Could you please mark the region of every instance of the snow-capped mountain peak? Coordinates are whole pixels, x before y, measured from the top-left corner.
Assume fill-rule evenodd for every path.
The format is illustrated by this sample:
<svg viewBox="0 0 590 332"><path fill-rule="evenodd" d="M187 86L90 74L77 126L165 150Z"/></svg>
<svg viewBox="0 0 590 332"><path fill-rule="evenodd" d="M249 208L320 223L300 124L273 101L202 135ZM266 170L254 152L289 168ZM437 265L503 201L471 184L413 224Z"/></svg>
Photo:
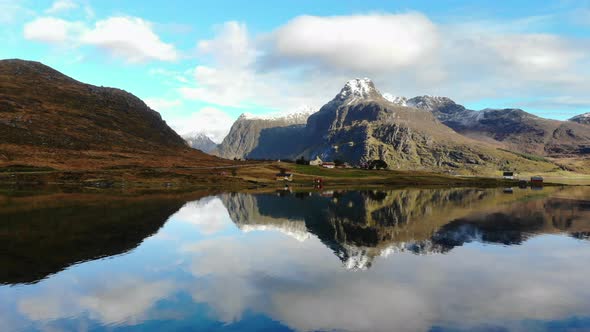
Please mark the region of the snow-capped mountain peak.
<svg viewBox="0 0 590 332"><path fill-rule="evenodd" d="M339 93L333 100L340 101L347 101L350 103L360 100L374 98L381 95L379 91L375 87L373 82L368 78L356 78L347 82Z"/></svg>

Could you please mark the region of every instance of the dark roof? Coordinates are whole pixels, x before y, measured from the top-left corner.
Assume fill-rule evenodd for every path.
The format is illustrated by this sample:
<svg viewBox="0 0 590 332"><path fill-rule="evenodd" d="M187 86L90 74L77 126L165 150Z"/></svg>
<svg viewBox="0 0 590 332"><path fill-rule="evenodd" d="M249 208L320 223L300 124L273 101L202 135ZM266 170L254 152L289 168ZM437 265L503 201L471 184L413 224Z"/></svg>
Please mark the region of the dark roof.
<svg viewBox="0 0 590 332"><path fill-rule="evenodd" d="M279 173L275 175L278 177L285 177L292 176L292 173Z"/></svg>

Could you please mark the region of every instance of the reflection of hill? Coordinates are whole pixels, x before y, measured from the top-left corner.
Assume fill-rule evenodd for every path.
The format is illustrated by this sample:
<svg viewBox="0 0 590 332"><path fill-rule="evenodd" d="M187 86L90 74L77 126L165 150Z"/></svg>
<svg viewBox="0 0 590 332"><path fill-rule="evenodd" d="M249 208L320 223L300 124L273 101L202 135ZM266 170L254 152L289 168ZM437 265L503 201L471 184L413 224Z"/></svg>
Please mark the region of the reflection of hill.
<svg viewBox="0 0 590 332"><path fill-rule="evenodd" d="M306 202L301 200L293 199L277 200L274 195L254 195L234 193L235 194L226 194L221 196L223 202L227 209L232 220L242 231L265 230L276 230L293 237L301 241L309 238L309 233L306 227L304 220L296 214ZM251 222L254 220L258 222Z"/></svg>
<svg viewBox="0 0 590 332"><path fill-rule="evenodd" d="M75 263L123 253L135 248L147 237L155 233L166 221L168 217L179 209L184 202L179 200L153 199L113 199L84 195L77 197L58 195L49 199L45 197L26 201L30 206L25 209L18 208L20 199L11 199L11 204L0 206L0 284L33 283L62 270Z"/></svg>
<svg viewBox="0 0 590 332"><path fill-rule="evenodd" d="M296 228L298 238L303 239L303 232L313 233L325 244L350 268L368 268L375 257L402 251L408 251L421 254L448 251L467 242L478 241L505 244L520 244L533 234L567 232L582 239L590 230L588 201L576 199L565 200L553 196L569 189L546 188L541 194L527 190L518 190L509 195L497 190L465 189L438 189L350 192L337 192L332 195L305 194L283 195L249 195L241 194L223 195L222 199L235 223L242 229L274 229L293 234Z"/></svg>

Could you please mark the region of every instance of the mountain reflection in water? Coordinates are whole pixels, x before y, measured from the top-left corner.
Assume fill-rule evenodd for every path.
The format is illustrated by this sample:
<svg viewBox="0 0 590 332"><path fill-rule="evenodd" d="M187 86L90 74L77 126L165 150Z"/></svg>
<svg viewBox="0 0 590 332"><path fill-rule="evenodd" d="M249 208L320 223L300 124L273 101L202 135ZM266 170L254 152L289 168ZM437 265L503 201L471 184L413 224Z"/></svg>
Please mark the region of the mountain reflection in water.
<svg viewBox="0 0 590 332"><path fill-rule="evenodd" d="M0 197L0 326L9 331L150 330L330 331L503 330L590 330L590 269L583 262L590 260L590 189L582 187L536 190L514 189L511 195L496 189L422 189L249 194L233 193L197 199L202 195L184 196L108 197L98 195L62 194Z"/></svg>
<svg viewBox="0 0 590 332"><path fill-rule="evenodd" d="M314 234L341 259L346 267L352 269L364 269L370 267L374 258L397 252L409 251L417 254L444 253L456 247L472 241L495 243L507 245L520 244L528 238L536 234L563 232L582 239L590 230L590 201L582 199L549 198L541 200L530 200L538 195L522 190L517 197L507 197L500 191L473 189L444 189L437 190L358 191L342 192L331 192L327 194L263 194L259 195L237 194L225 194L220 196L236 225L244 231L259 230L277 230L303 241Z"/></svg>

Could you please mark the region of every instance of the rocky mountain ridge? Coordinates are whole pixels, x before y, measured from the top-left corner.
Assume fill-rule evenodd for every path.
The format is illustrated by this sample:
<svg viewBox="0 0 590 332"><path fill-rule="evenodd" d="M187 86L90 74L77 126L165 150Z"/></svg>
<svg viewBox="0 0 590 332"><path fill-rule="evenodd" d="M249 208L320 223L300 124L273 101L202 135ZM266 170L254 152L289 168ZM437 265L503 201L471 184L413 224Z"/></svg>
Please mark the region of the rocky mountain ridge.
<svg viewBox="0 0 590 332"><path fill-rule="evenodd" d="M582 114L573 117L568 120L574 122L587 125L590 125L590 112Z"/></svg>
<svg viewBox="0 0 590 332"><path fill-rule="evenodd" d="M557 157L568 157L582 155L590 155L590 127L580 125L577 123L584 123L584 114L573 118L568 121L562 121L547 119L537 116L520 109L486 109L478 111L470 110L448 98L442 97L421 96L407 100L406 105L432 112L439 121L461 134L474 139L498 144L507 149L514 151L542 156Z"/></svg>
<svg viewBox="0 0 590 332"><path fill-rule="evenodd" d="M449 98L420 97L399 100L404 106L394 103L383 96L368 78L349 80L337 95L317 112L310 115L306 123L293 124L289 123L276 124L269 120L257 120L257 127L250 132L252 124L239 119L222 145L234 149L230 155L239 158L270 159L294 159L298 158L332 160L340 159L356 165L380 158L386 161L390 168L453 171L465 173L479 173L499 168L538 169L553 169L555 165L527 160L513 154L497 150L492 144L482 143L458 134L434 116L442 109L441 105L455 106Z"/></svg>
<svg viewBox="0 0 590 332"><path fill-rule="evenodd" d="M265 137L268 137L275 133L281 134L285 129L294 131L305 124L313 111L307 111L283 115L276 115L263 117L244 113L233 124L228 134L212 153L223 158L230 159L239 158L237 159L264 157L255 151L260 144L260 134L265 131ZM292 143L287 138L286 145Z"/></svg>

